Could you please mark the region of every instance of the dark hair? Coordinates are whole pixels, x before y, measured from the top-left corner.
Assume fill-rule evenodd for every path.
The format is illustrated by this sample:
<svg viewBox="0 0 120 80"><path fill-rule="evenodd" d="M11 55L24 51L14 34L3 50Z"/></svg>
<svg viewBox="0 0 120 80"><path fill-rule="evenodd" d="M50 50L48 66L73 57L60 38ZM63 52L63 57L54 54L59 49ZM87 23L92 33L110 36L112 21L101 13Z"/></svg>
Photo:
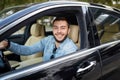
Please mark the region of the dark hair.
<svg viewBox="0 0 120 80"><path fill-rule="evenodd" d="M59 21L62 20L67 22L68 26L69 29L69 24L68 20L64 17L56 17L53 21L53 25L55 21Z"/></svg>

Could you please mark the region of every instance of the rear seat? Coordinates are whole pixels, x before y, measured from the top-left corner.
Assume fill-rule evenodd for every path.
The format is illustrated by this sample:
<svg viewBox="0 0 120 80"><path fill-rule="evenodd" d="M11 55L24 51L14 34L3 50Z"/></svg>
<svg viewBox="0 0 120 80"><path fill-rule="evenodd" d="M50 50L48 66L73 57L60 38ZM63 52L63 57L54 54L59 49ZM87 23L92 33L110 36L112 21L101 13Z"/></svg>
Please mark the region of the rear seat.
<svg viewBox="0 0 120 80"><path fill-rule="evenodd" d="M110 25L112 26L108 25L105 25L104 29L104 33L102 37L101 38L101 42L103 43L108 42L112 40L114 39L112 38L118 37L114 35L117 34L119 31L119 26L117 25Z"/></svg>

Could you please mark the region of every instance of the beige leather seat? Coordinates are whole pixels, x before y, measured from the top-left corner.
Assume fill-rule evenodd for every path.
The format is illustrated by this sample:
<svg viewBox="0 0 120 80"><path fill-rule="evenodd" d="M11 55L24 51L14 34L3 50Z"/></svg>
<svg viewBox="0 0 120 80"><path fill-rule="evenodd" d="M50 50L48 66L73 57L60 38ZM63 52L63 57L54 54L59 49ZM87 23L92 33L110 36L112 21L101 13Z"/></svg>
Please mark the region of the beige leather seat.
<svg viewBox="0 0 120 80"><path fill-rule="evenodd" d="M33 24L30 31L31 35L28 39L25 44L27 46L33 45L35 43L39 41L43 38L45 37L45 26L44 26L40 24L34 23L36 24ZM27 56L20 56L22 61L35 58L38 57L42 57L42 53L38 53L36 54L35 54Z"/></svg>
<svg viewBox="0 0 120 80"><path fill-rule="evenodd" d="M70 39L72 39L74 43L78 46L79 49L80 47L80 37L79 32L80 30L78 25L70 25L70 31L69 35L68 35Z"/></svg>
<svg viewBox="0 0 120 80"><path fill-rule="evenodd" d="M32 25L30 31L31 35L28 39L25 44L27 46L33 45L35 43L39 41L43 38L45 37L45 26L41 25L37 23L36 23ZM26 56L20 56L21 61L24 61L20 63L15 61L10 61L10 63L12 66L13 67L20 65L18 66L21 67L33 64L39 62L43 61L42 60L42 53L37 53L32 55Z"/></svg>
<svg viewBox="0 0 120 80"><path fill-rule="evenodd" d="M101 40L102 43L108 42L112 40L113 40L114 35L119 32L119 26L118 25L114 25L110 26L111 25L105 25L103 37L102 35Z"/></svg>

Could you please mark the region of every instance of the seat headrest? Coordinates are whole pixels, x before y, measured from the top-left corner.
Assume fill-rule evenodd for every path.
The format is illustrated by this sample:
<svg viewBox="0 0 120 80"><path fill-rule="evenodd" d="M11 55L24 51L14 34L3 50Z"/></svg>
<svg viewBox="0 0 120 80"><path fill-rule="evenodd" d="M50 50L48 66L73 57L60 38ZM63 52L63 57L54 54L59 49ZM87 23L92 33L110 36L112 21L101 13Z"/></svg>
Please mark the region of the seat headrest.
<svg viewBox="0 0 120 80"><path fill-rule="evenodd" d="M45 26L37 23L34 23L31 27L31 31L30 29L31 35L38 37L36 36L44 36L45 34Z"/></svg>
<svg viewBox="0 0 120 80"><path fill-rule="evenodd" d="M70 25L70 32L68 36L71 38L69 39L72 39L74 43L77 43L79 39L79 29L78 25Z"/></svg>

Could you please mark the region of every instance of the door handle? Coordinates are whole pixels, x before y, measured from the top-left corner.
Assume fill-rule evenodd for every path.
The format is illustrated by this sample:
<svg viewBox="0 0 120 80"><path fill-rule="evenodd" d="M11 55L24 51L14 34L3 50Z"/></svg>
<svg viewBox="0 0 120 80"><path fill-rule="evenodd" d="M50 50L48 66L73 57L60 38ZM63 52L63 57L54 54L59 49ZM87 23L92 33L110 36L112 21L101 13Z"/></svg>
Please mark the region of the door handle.
<svg viewBox="0 0 120 80"><path fill-rule="evenodd" d="M79 68L77 71L77 73L79 73L92 68L96 65L96 61L91 61L89 65L87 67L83 68Z"/></svg>

